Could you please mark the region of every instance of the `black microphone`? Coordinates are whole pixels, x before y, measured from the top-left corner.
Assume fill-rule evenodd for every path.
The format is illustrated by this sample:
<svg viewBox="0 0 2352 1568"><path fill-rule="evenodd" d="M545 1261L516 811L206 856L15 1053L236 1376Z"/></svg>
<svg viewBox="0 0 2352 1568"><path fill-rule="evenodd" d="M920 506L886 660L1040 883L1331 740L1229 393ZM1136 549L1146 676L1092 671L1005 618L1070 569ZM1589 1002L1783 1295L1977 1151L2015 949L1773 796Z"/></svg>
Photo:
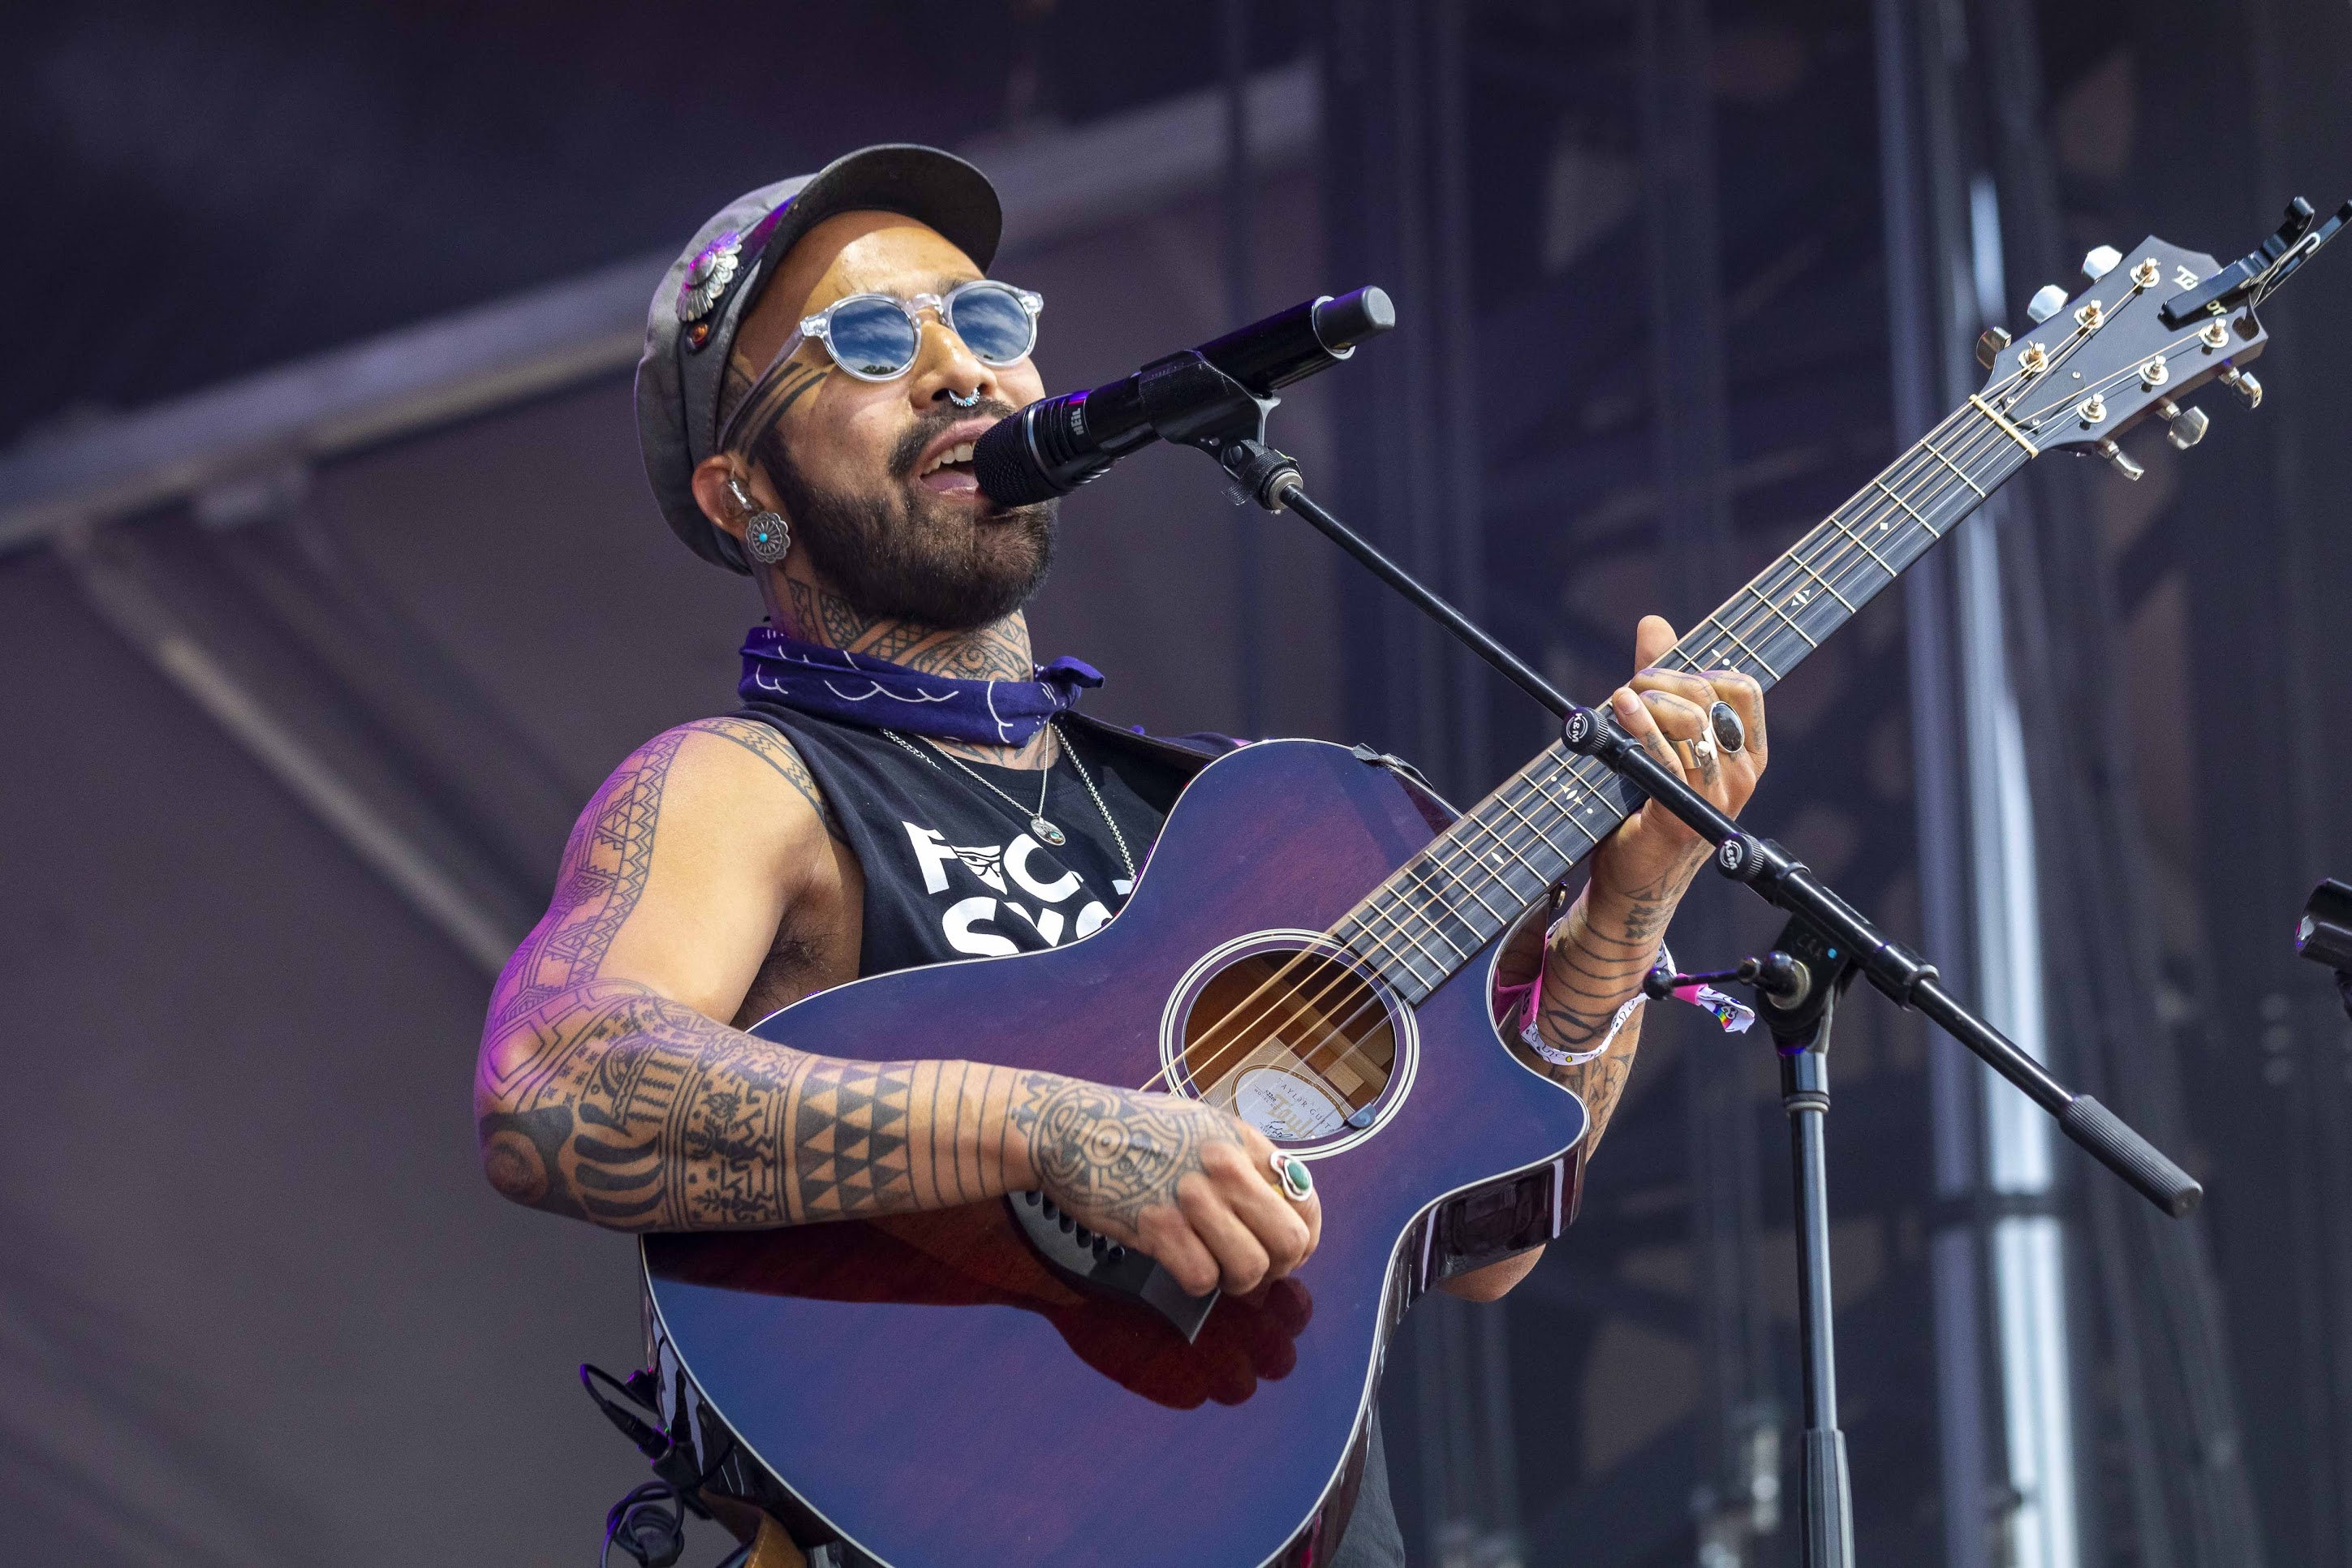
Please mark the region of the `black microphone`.
<svg viewBox="0 0 2352 1568"><path fill-rule="evenodd" d="M2333 967L2337 989L2347 1016L2352 1016L2352 887L2332 878L2320 882L2311 893L2295 933L2295 949L2302 957Z"/></svg>
<svg viewBox="0 0 2352 1568"><path fill-rule="evenodd" d="M2323 879L2310 893L2294 941L2299 956L2340 969L2352 968L2352 886L2333 879Z"/></svg>
<svg viewBox="0 0 2352 1568"><path fill-rule="evenodd" d="M974 445L973 467L981 491L1000 506L1023 506L1064 495L1108 469L1118 458L1159 438L1184 409L1170 405L1171 375L1203 360L1260 398L1351 356L1356 344L1395 326L1394 306L1381 288L1369 286L1349 294L1302 303L1200 346L1154 362L1118 382L1036 402L986 431ZM1213 387L1201 389L1198 376L1185 379L1186 397L1197 387L1204 395L1231 391L1209 376ZM1147 395L1155 383L1164 393L1159 399Z"/></svg>

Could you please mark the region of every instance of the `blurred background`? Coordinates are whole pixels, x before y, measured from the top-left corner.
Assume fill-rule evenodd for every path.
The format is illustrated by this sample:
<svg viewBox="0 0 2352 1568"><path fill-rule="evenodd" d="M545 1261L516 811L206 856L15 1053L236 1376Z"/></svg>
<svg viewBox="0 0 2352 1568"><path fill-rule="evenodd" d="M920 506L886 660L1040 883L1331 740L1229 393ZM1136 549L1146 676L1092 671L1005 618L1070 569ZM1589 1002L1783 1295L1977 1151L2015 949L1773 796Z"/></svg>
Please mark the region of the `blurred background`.
<svg viewBox="0 0 2352 1568"><path fill-rule="evenodd" d="M2287 197L2352 195L2352 9L2340 0L1279 0L1184 5L415 4L13 6L0 21L0 187L10 219L0 393L0 963L7 1113L0 1164L0 1560L99 1564L585 1563L640 1461L577 1393L575 1363L636 1364L632 1244L505 1205L478 1175L467 1093L489 976L542 904L566 826L606 770L653 731L728 708L751 590L679 549L652 506L635 454L628 378L652 283L698 221L738 192L876 140L929 140L981 161L1009 208L999 275L1043 291L1048 387L1083 386L1304 297L1381 283L1401 328L1287 401L1274 429L1324 496L1584 699L1621 679L1642 609L1696 621L1978 384L1971 343L2096 246L2159 237L2229 261L2270 233ZM1842 1368L1862 1560L1965 1568L2352 1564L2352 1031L2289 935L2310 883L2352 870L2352 682L2340 649L2352 559L2331 459L2352 429L2352 255L2328 255L2270 306L2261 411L2216 388L2201 447L2126 437L2143 479L2061 454L2033 467L1772 695L1774 769L1750 816L1937 962L1995 1020L2179 1155L2210 1192L2192 1223L2165 1222L1908 1016L1860 991L1840 1017L1831 1151ZM1574 1229L1505 1306L1417 1308L1382 1394L1401 1510L1416 1563L1794 1563L1796 1366L1786 1147L1769 1052L1682 1011L1655 1018ZM1091 710L1160 730L1316 735L1405 752L1468 801L1546 742L1548 723L1296 521L1234 508L1209 464L1160 448L1070 501L1037 643L1111 672ZM1685 963L1725 963L1770 938L1766 910L1709 880L1672 933Z"/></svg>

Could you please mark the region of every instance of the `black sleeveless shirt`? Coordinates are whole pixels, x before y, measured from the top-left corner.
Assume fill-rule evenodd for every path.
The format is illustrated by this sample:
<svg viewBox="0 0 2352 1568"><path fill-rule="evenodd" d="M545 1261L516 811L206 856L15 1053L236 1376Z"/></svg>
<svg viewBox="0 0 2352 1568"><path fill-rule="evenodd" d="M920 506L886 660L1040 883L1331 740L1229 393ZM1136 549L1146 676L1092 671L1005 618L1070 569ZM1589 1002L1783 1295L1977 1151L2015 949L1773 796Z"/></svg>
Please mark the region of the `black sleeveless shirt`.
<svg viewBox="0 0 2352 1568"><path fill-rule="evenodd" d="M1118 911L1134 885L1129 861L1139 871L1178 794L1194 773L1234 743L1221 737L1150 738L1069 712L1057 721L1066 749L1044 779L1044 809L1037 771L956 763L919 737L900 731L905 740L771 703L752 703L738 715L769 724L788 738L811 771L862 871L865 882L859 976L958 959L1043 950L1087 935ZM1328 1568L1402 1568L1405 1559L1392 1506L1378 1420L1351 1523ZM1041 816L1064 836L1058 847L1032 828L1031 816Z"/></svg>

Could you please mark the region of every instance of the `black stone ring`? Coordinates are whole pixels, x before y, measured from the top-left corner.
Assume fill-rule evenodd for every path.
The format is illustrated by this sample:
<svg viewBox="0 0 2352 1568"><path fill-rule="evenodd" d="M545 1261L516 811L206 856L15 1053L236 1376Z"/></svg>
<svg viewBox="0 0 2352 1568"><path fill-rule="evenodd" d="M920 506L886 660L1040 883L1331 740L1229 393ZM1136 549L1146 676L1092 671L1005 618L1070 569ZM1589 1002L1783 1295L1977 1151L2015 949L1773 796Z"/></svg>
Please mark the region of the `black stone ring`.
<svg viewBox="0 0 2352 1568"><path fill-rule="evenodd" d="M1710 707L1709 717L1718 750L1726 754L1736 754L1743 750L1746 742L1745 726L1738 712L1727 701L1717 700Z"/></svg>

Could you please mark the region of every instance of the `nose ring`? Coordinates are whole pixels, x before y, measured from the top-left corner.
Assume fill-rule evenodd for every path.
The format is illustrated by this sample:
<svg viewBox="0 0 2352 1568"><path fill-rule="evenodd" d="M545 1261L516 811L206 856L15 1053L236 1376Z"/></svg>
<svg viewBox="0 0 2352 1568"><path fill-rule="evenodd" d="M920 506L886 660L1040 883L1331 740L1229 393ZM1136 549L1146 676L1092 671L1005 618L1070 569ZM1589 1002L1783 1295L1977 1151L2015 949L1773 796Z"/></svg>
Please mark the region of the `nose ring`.
<svg viewBox="0 0 2352 1568"><path fill-rule="evenodd" d="M957 407L967 409L976 406L981 400L981 393L976 389L967 396L962 396L950 390L947 394L949 401Z"/></svg>

